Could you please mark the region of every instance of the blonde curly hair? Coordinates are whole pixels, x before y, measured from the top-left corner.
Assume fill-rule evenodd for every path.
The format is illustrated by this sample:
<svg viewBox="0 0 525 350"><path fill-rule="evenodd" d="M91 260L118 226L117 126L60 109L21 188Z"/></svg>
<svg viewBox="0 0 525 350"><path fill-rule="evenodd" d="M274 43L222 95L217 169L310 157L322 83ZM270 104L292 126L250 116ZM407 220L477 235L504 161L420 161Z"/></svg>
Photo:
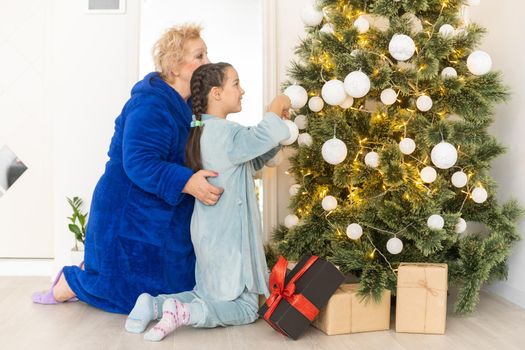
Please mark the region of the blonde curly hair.
<svg viewBox="0 0 525 350"><path fill-rule="evenodd" d="M176 25L166 30L166 31L155 44L153 48L153 55L155 67L156 70L165 81L171 83L169 74L173 67L181 63L184 55L183 47L187 41L200 38L200 34L202 30L201 26L193 24L186 24L182 25Z"/></svg>

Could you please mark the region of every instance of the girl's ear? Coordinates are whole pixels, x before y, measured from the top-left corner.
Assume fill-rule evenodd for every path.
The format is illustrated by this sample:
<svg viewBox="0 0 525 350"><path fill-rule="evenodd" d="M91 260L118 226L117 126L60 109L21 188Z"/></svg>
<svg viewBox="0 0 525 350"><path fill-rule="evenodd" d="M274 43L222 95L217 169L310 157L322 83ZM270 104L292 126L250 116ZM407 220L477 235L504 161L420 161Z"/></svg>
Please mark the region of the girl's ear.
<svg viewBox="0 0 525 350"><path fill-rule="evenodd" d="M212 87L212 89L210 91L210 95L214 100L219 101L221 100L221 96L220 95L222 91L221 87Z"/></svg>

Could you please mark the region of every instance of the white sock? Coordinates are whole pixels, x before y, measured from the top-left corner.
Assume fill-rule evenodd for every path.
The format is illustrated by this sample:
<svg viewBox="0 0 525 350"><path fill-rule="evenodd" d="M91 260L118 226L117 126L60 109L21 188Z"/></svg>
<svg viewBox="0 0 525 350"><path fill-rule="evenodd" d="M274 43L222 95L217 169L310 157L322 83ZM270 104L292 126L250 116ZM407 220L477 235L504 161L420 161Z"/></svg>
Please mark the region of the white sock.
<svg viewBox="0 0 525 350"><path fill-rule="evenodd" d="M146 328L151 321L158 319L160 315L159 304L156 298L147 293L143 293L138 297L134 307L127 319L125 324L125 328L127 332L134 333L142 333Z"/></svg>
<svg viewBox="0 0 525 350"><path fill-rule="evenodd" d="M174 298L169 298L164 302L162 307L163 311L162 319L151 329L144 335L144 339L148 341L159 341L179 327L189 323L189 314L187 306Z"/></svg>

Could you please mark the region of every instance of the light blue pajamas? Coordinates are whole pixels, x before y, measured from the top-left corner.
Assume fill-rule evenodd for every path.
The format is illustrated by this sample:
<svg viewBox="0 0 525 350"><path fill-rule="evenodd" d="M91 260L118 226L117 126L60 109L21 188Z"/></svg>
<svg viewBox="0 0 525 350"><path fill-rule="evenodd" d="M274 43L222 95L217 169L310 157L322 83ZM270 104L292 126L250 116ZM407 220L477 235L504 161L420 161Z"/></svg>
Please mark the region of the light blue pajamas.
<svg viewBox="0 0 525 350"><path fill-rule="evenodd" d="M190 313L190 324L196 327L211 327L252 323L257 319L258 301L258 294L269 295L268 286L268 270L264 254L260 216L256 199L253 176L279 150L279 142L290 137L288 126L274 113L266 113L262 121L255 127L245 127L227 120L206 114L202 116L204 127L200 142L203 168L213 170L219 173L218 177L208 179L211 184L225 189L220 199L215 206L207 206L196 200L191 223L191 236L196 256L196 285L194 291L160 296L160 298L172 297L188 305Z"/></svg>

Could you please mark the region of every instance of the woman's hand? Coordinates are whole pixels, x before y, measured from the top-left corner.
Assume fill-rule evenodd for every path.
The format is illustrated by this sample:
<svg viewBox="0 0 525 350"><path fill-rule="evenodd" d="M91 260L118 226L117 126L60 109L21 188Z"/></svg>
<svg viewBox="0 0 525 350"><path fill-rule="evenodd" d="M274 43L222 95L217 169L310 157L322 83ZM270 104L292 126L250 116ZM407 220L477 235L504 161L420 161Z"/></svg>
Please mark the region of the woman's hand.
<svg viewBox="0 0 525 350"><path fill-rule="evenodd" d="M187 193L193 196L204 204L207 205L215 205L224 190L221 188L212 185L208 182L207 177L215 177L219 174L213 171L204 170L200 170L192 175L186 184L182 192Z"/></svg>
<svg viewBox="0 0 525 350"><path fill-rule="evenodd" d="M289 119L290 113L289 115L289 110L291 107L291 102L289 97L283 94L282 94L275 97L270 104L269 108L268 106L268 111L274 113L278 115L282 118L285 119Z"/></svg>

